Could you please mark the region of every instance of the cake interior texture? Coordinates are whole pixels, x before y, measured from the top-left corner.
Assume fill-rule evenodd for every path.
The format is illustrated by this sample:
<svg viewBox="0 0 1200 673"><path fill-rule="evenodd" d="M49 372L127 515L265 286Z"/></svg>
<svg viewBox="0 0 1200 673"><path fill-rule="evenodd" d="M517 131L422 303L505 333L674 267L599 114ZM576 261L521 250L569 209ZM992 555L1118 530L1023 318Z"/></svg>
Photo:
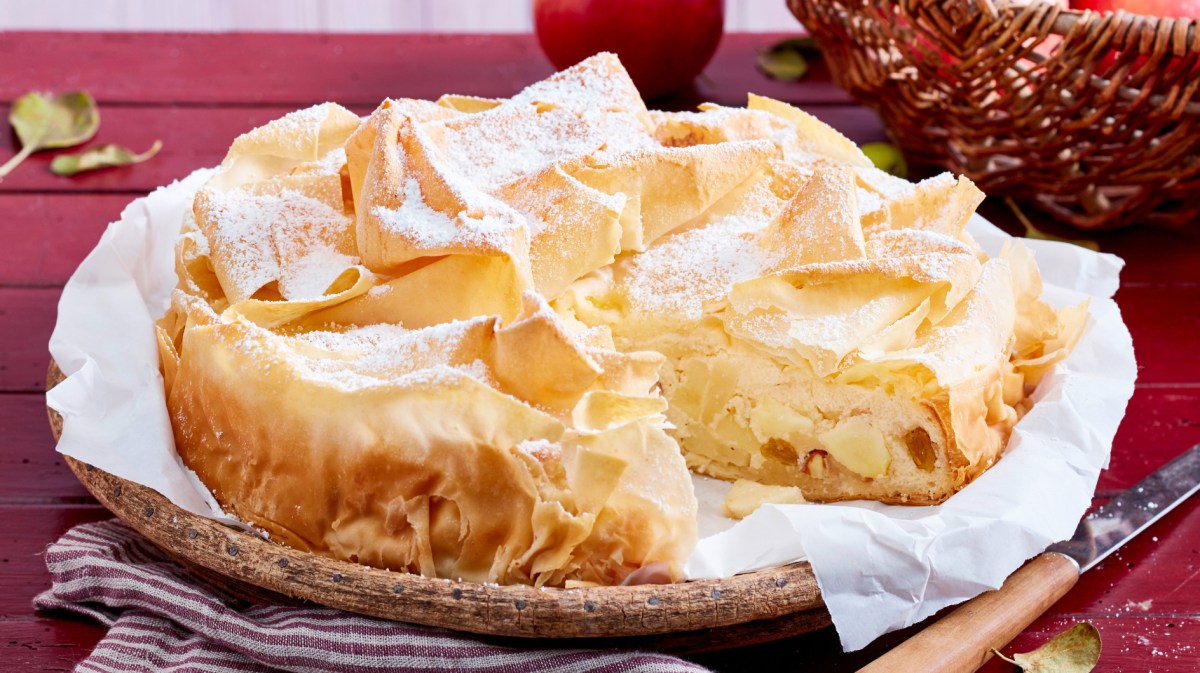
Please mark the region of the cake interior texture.
<svg viewBox="0 0 1200 673"><path fill-rule="evenodd" d="M226 159L195 196L175 251L179 285L156 331L178 454L229 512L292 547L379 567L471 581L569 586L678 579L698 534L691 471L738 482L729 512L741 517L760 503L870 499L930 505L946 499L996 462L1042 375L1070 351L1086 323L1086 306L1055 310L1041 300L1041 281L1031 253L1018 243L989 258L963 229L983 196L968 180L944 175L915 184L876 170L855 145L802 110L753 95L744 109L708 105L683 113L648 111L616 57L602 53L504 100L447 95L436 101L389 99L364 119L331 102L290 114L235 139Z"/></svg>

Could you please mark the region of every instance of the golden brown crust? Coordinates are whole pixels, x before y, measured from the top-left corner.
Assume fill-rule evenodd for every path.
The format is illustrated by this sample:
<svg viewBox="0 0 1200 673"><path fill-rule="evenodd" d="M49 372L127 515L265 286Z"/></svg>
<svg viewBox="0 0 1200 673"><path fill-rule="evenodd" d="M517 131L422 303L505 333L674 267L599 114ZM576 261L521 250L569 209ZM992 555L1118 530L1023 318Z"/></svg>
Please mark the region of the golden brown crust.
<svg viewBox="0 0 1200 673"><path fill-rule="evenodd" d="M335 369L339 351L313 347L313 336L279 337L245 321L226 322L197 301L177 308L189 314L168 396L179 452L229 511L292 546L376 566L478 581L562 584L567 578L614 584L645 563L662 562L678 566L694 542L694 503L683 464L672 441L653 424L617 420L615 427L581 432L460 370L445 365L377 378ZM463 325L446 363L481 353L489 360L481 365L495 373L494 361L512 358L496 346L508 333L490 318ZM585 397L585 390L559 391ZM608 393L631 402L639 398Z"/></svg>
<svg viewBox="0 0 1200 673"><path fill-rule="evenodd" d="M939 503L995 462L1026 403L1027 389L1072 346L1084 318L1040 304L1036 267L1021 248L989 260L962 230L982 195L967 181L944 176L914 185L874 170L853 143L800 110L757 96L742 110L705 106L697 113L649 113L614 56L601 55L505 99L386 100L366 121L331 103L294 113L237 139L216 176L198 192L177 248L178 291L156 331L178 452L229 512L297 548L396 570L478 581L563 585L569 582L618 583L640 568L665 566L677 578L696 540L696 504L687 468L726 479L746 478L783 488L741 489L786 500L868 499L910 504Z"/></svg>
<svg viewBox="0 0 1200 673"><path fill-rule="evenodd" d="M1080 332L1082 308L1057 311L1042 303L1036 267L1020 245L990 260L963 231L982 194L968 181L943 175L915 185L862 166L840 137L817 134L780 147L785 160L771 164L689 226L666 236L642 254L621 259L612 268L576 283L555 305L588 325L609 325L623 348L653 349L669 356L663 383L678 440L693 470L728 480L746 479L777 486L798 486L807 500L873 499L891 503L934 504L944 501L996 462L1046 363L1063 359ZM803 136L813 122L783 104L756 98L747 112L711 107L699 113L656 113L660 137L673 144L717 143L765 132L781 137L765 114L787 122ZM815 146L828 148L805 175L789 157L802 156Z"/></svg>

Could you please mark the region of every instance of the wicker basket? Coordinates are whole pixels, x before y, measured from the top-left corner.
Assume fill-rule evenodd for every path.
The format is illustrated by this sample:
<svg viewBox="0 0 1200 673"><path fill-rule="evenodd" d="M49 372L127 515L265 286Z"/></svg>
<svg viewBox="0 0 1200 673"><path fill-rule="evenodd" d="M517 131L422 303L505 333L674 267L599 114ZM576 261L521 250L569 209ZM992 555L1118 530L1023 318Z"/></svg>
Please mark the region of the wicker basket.
<svg viewBox="0 0 1200 673"><path fill-rule="evenodd" d="M837 83L863 104L876 110L910 162L934 164L968 175L988 194L1016 197L1064 222L1086 229L1106 229L1141 223L1183 226L1200 216L1200 31L1196 20L1154 18L1120 12L1108 14L1064 10L1048 0L1019 4L1002 0L788 0L790 9L819 40Z"/></svg>

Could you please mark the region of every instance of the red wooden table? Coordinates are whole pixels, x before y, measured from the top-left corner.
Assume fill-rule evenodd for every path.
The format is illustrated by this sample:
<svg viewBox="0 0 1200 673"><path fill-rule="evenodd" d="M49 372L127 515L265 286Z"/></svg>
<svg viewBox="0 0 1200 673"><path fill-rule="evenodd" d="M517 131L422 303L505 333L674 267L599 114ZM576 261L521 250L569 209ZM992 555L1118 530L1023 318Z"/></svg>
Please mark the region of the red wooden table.
<svg viewBox="0 0 1200 673"><path fill-rule="evenodd" d="M0 33L0 99L5 106L26 91L87 88L101 104L102 125L97 142L119 142L140 151L161 137L163 152L145 164L66 179L48 173L49 155L36 154L0 185L0 671L70 670L104 633L93 623L34 612L29 601L49 583L39 552L72 525L110 516L81 487L53 449L42 392L48 360L47 347L62 283L128 201L197 168L218 163L235 135L299 107L331 99L364 114L386 96L434 97L446 92L505 97L552 72L530 36L395 36L63 34ZM1111 469L1101 477L1098 498L1126 487L1200 439L1200 244L1196 226L1191 233L1139 229L1096 237L1103 249L1124 256L1128 263L1118 300L1132 332L1140 363L1137 389L1115 443ZM1200 668L1200 498L1193 498L1092 572L1016 640L1011 648L1026 651L1078 620L1092 620L1105 638L1099 671L1194 671ZM804 106L860 143L886 137L876 115L854 104L833 85L820 63L800 85L768 81L752 66L756 49L773 41L773 36L728 35L694 92L663 102L663 107L689 107L702 99L741 106L748 90ZM907 634L888 635L862 653L842 654L832 629L773 643L695 657L718 670L758 670L767 664L792 670L854 670ZM1001 205L988 203L983 212L1008 228L1013 220ZM0 160L15 150L12 134L0 134ZM1010 670L993 660L984 671Z"/></svg>

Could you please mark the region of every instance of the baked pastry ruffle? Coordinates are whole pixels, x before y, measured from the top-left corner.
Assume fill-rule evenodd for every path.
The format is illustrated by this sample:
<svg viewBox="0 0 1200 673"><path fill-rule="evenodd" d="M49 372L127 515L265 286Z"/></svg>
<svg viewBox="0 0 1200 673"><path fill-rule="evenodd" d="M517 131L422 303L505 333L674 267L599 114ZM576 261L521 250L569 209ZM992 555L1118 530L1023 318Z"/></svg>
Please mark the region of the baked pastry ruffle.
<svg viewBox="0 0 1200 673"><path fill-rule="evenodd" d="M962 229L982 196L968 181L944 176L915 185L876 171L853 143L798 109L754 95L745 110L706 105L691 113L648 112L615 56L601 54L503 101L450 95L436 101L387 100L365 119L331 103L293 113L238 138L215 176L197 193L177 246L178 288L157 332L177 451L228 511L290 546L371 565L463 580L544 585L677 579L696 540L696 504L688 469L747 483L738 489L741 512L753 497L824 500L866 497L892 502L941 502L996 460L1041 374L1070 350L1086 318L1082 307L1059 312L1042 303L1036 265L1019 244L990 260Z"/></svg>

